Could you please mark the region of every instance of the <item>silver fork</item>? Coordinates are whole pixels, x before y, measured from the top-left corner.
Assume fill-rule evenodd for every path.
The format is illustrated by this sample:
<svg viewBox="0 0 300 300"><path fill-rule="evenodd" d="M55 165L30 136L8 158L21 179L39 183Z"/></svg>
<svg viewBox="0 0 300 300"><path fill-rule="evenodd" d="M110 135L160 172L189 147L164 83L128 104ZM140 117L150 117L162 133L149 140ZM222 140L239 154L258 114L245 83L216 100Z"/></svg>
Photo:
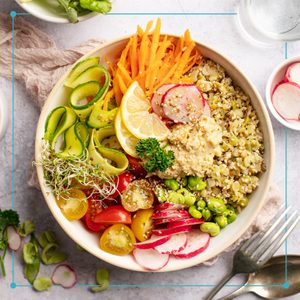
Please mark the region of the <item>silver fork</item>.
<svg viewBox="0 0 300 300"><path fill-rule="evenodd" d="M292 231L300 220L300 217L296 210L289 216L286 214L291 210L290 206L283 211L283 207L282 206L273 219L269 222L267 231L254 234L250 239L243 244L235 254L233 260L233 266L231 272L223 278L223 279L212 291L207 297L206 300L211 300L228 281L237 274L242 273L252 273L257 271L261 267L272 257Z"/></svg>

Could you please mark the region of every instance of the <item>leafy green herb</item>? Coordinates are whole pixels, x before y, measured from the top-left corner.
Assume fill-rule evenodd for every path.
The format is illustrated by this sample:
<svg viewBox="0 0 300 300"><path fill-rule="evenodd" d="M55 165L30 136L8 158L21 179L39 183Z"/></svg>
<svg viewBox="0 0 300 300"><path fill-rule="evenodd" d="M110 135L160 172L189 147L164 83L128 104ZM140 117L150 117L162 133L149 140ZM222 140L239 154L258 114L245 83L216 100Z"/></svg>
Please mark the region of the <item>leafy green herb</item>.
<svg viewBox="0 0 300 300"><path fill-rule="evenodd" d="M0 261L0 266L3 276L6 276L5 266L4 264L4 260L8 246L7 229L8 226L19 226L19 216L17 212L13 210L5 210L1 211L0 209Z"/></svg>
<svg viewBox="0 0 300 300"><path fill-rule="evenodd" d="M43 291L47 290L52 287L52 282L51 278L47 277L41 277L39 278L34 280L33 285L34 289L38 291Z"/></svg>
<svg viewBox="0 0 300 300"><path fill-rule="evenodd" d="M99 269L98 269L96 273L96 281L99 286L93 287L91 289L92 292L95 293L101 292L109 288L109 273L107 269L103 268Z"/></svg>
<svg viewBox="0 0 300 300"><path fill-rule="evenodd" d="M26 221L20 225L19 229L18 227L18 232L20 236L25 237L29 235L35 231L35 227L34 223L30 220L28 220Z"/></svg>
<svg viewBox="0 0 300 300"><path fill-rule="evenodd" d="M103 14L105 14L109 12L111 10L112 6L110 1L108 0L80 0L80 6L83 8L93 11Z"/></svg>
<svg viewBox="0 0 300 300"><path fill-rule="evenodd" d="M158 170L162 172L166 171L166 169L170 167L174 162L174 152L170 150L168 151L162 148L156 138L150 138L146 139L140 139L136 146L136 151L139 157L146 160L144 167L148 172L153 172Z"/></svg>
<svg viewBox="0 0 300 300"><path fill-rule="evenodd" d="M39 272L40 268L40 259L36 259L33 264L25 264L24 269L24 274L25 278L29 281L32 285L37 276Z"/></svg>

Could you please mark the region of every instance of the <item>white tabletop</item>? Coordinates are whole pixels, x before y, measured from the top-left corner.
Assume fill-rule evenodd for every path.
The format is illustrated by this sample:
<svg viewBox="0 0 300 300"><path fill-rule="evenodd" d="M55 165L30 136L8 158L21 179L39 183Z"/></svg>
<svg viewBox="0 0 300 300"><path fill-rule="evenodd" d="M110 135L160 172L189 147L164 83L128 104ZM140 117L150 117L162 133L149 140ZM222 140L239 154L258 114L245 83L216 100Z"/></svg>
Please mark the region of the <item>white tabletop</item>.
<svg viewBox="0 0 300 300"><path fill-rule="evenodd" d="M106 264L87 253L81 253L57 224L48 209L40 192L27 186L28 172L34 152L34 140L39 111L32 103L23 86L16 82L15 89L15 181L14 188L16 209L20 212L22 220L33 219L36 223L39 231L53 229L57 233L61 246L70 253L69 263L78 271L79 283L94 283L94 275L96 268L105 266L110 270L112 284L168 284L173 285L168 287L113 287L98 296L104 299L204 299L212 287L206 286L179 286L183 285L215 285L230 268L233 254L223 254L213 267L202 266L171 273L137 273L124 270ZM271 49L260 48L246 40L236 24L236 16L206 16L162 15L162 31L181 35L186 28L190 28L192 37L215 48L235 62L252 80L263 96L267 79L273 68L284 59L284 48L283 44ZM137 24L144 26L148 21L156 16L129 16L114 15L104 17L100 16L76 25L69 24L65 25L47 23L30 16L25 17L33 24L53 37L60 49L72 47L90 38L95 38L108 40L135 32ZM236 10L237 0L163 0L114 0L112 12L231 12ZM87 291L87 287L76 287L70 290L65 290L59 287L54 287L49 291L39 295L29 287L10 288L11 276L11 254L6 256L7 276L6 280L0 279L1 300L18 299L27 300L40 299L93 299L97 297ZM0 175L0 208L7 208L11 207L12 131L10 126L4 138L0 143L0 164L2 168ZM299 184L298 170L300 169L299 151L300 145L300 133L288 130L287 134L288 140L287 150L288 162L288 203L299 209L300 205L297 198L297 191ZM285 129L272 118L276 140L276 165L273 182L284 193ZM288 240L288 253L299 253L300 226ZM22 274L22 261L18 253L15 259L15 280L18 284L27 283ZM0 5L1 11L9 14L10 10L22 11L12 0L1 0ZM0 85L7 101L11 100L11 82L0 77ZM300 42L288 43L288 56L300 55ZM42 266L39 276L52 274L53 266ZM239 277L231 281L232 284L240 284L243 277ZM257 299L251 294L240 297L244 299ZM225 287L222 294L232 291L233 287ZM288 299L299 299L298 295ZM282 246L280 254L285 250Z"/></svg>

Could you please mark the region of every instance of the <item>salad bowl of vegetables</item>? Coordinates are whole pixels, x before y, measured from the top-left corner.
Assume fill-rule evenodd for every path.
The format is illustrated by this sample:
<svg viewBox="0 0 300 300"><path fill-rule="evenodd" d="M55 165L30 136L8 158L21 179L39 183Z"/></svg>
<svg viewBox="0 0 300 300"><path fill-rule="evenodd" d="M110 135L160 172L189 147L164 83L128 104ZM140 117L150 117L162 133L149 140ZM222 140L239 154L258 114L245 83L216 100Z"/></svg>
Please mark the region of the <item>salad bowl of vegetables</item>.
<svg viewBox="0 0 300 300"><path fill-rule="evenodd" d="M134 271L172 271L190 267L215 257L232 244L244 233L259 213L268 190L274 162L274 139L270 120L262 100L255 88L240 70L226 58L206 45L193 41L188 30L180 37L160 33L160 19L152 32L150 21L145 30L139 27L136 34L105 44L82 57L67 74L62 77L53 89L41 113L36 134L36 165L42 192L51 212L64 231L78 244L93 255L114 265Z"/></svg>

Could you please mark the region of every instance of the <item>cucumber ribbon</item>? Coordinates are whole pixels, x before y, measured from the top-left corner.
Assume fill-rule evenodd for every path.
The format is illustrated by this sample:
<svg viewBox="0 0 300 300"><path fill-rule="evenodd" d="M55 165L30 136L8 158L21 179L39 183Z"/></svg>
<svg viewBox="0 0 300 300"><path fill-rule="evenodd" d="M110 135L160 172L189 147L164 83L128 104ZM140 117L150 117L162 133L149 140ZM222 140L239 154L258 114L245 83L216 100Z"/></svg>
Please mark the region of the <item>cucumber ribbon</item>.
<svg viewBox="0 0 300 300"><path fill-rule="evenodd" d="M102 141L107 138L115 135L115 129L111 126L107 126L99 129L98 130L94 129L92 131L88 149L89 155L90 160L93 165L98 165L103 168L104 171L111 175L117 175L125 171L128 166L128 160L125 154L115 149L108 148L102 145Z"/></svg>

